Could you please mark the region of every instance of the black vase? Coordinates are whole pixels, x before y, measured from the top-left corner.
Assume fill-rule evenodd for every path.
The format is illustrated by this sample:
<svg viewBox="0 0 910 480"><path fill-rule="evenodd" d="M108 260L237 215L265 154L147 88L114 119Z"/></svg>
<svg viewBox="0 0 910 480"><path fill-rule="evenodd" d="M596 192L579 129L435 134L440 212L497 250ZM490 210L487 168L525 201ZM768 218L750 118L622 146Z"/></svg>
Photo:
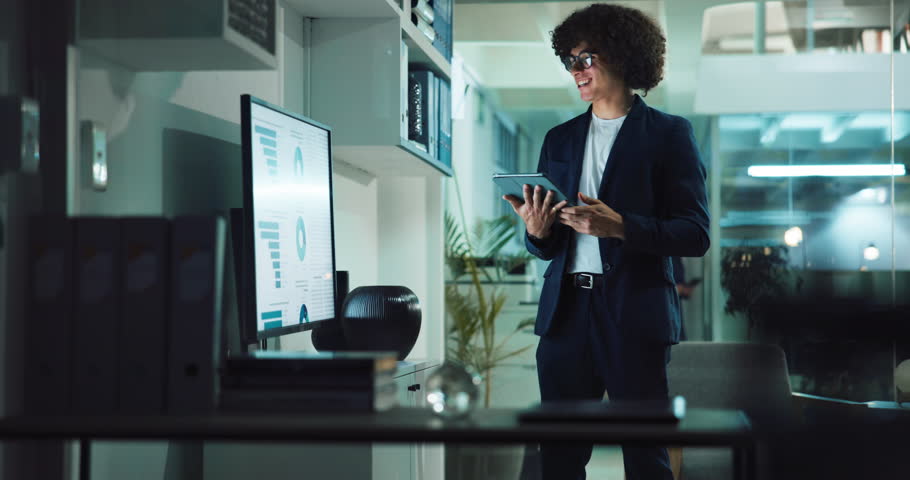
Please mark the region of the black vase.
<svg viewBox="0 0 910 480"><path fill-rule="evenodd" d="M348 349L356 350L377 351L397 351L399 361L403 360L411 350L416 342L421 326L421 312L418 298L411 289L401 286L364 286L355 289L349 293L343 304L341 322Z"/></svg>
<svg viewBox="0 0 910 480"><path fill-rule="evenodd" d="M313 331L311 338L314 347L317 351L322 352L344 351L348 349L345 337L339 321L334 320L324 325L321 325Z"/></svg>

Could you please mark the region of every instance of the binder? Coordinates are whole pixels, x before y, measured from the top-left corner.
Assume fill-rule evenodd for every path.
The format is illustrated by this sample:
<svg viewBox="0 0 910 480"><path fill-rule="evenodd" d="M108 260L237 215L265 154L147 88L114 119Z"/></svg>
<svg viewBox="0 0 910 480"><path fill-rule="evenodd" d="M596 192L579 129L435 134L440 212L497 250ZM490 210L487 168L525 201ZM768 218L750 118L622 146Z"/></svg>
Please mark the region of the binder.
<svg viewBox="0 0 910 480"><path fill-rule="evenodd" d="M170 308L168 327L168 369L167 406L170 413L183 414L214 411L217 391L218 369L221 351L221 315L226 226L223 218L215 216L182 216L174 219L171 226L170 273L171 277Z"/></svg>
<svg viewBox="0 0 910 480"><path fill-rule="evenodd" d="M409 55L407 43L403 40L401 40L400 54L401 58L400 65L400 84L402 89L400 103L401 118L400 135L402 139L409 139L409 122L410 114L408 106L409 104L409 90L408 61Z"/></svg>
<svg viewBox="0 0 910 480"><path fill-rule="evenodd" d="M452 166L452 136L451 91L449 83L444 78L438 78L437 86L438 126L438 142L437 157L439 161L448 166Z"/></svg>
<svg viewBox="0 0 910 480"><path fill-rule="evenodd" d="M111 414L117 410L118 389L117 384L118 364L117 345L121 294L119 273L120 225L117 218L83 217L75 219L75 316L73 324L73 365L72 386L73 412L80 414Z"/></svg>
<svg viewBox="0 0 910 480"><path fill-rule="evenodd" d="M121 241L122 266L120 283L123 289L120 326L119 401L120 410L127 413L163 413L165 409L166 365L169 272L169 223L167 219L155 217L134 217L121 219Z"/></svg>
<svg viewBox="0 0 910 480"><path fill-rule="evenodd" d="M73 223L63 215L55 216L32 216L28 220L29 242L27 289L29 302L25 330L26 341L25 396L25 410L27 414L48 415L69 413L71 406L71 374L73 303Z"/></svg>
<svg viewBox="0 0 910 480"><path fill-rule="evenodd" d="M425 146L431 157L436 158L437 154L438 119L437 106L438 101L436 92L437 88L435 75L430 70L413 70L410 75L416 83L419 94L417 99L409 104L418 109L418 118L414 121L419 121L420 133L411 139Z"/></svg>
<svg viewBox="0 0 910 480"><path fill-rule="evenodd" d="M431 157L436 158L438 151L438 141L439 129L437 84L435 75L431 72L427 71L427 79L426 83L430 89L426 97L427 103L427 109L426 109L428 121L429 140L428 149Z"/></svg>
<svg viewBox="0 0 910 480"><path fill-rule="evenodd" d="M429 70L414 70L409 73L409 139L419 145L432 156L435 157L436 151L436 134L434 130L436 125L434 99L435 93L435 75Z"/></svg>

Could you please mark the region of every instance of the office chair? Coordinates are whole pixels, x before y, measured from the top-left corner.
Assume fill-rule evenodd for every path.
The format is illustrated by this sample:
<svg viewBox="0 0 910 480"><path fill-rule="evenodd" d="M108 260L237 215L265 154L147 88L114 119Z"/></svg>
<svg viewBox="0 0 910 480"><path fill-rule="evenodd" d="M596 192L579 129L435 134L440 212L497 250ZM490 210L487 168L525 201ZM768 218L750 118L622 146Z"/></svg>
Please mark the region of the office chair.
<svg viewBox="0 0 910 480"><path fill-rule="evenodd" d="M779 424L797 421L798 417L792 397L784 352L779 346L750 343L718 342L693 342L681 343L672 347L668 372L669 392L671 396L682 395L689 407L738 409L744 411L755 425ZM673 470L677 479L693 480L733 478L733 455L729 449L713 448L670 448L671 463L682 464Z"/></svg>

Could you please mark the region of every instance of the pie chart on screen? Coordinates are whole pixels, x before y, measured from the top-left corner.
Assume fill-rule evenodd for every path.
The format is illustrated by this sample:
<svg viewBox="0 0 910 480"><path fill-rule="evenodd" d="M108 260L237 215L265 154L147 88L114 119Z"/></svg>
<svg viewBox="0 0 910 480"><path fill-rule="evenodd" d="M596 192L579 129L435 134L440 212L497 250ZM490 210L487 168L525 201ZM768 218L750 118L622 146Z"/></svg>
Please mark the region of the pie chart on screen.
<svg viewBox="0 0 910 480"><path fill-rule="evenodd" d="M294 157L294 167L295 175L302 176L304 172L304 164L300 147L296 147Z"/></svg>
<svg viewBox="0 0 910 480"><path fill-rule="evenodd" d="M296 229L296 241L297 251L298 257L301 262L304 261L306 253L306 234L304 222L302 217L298 217Z"/></svg>

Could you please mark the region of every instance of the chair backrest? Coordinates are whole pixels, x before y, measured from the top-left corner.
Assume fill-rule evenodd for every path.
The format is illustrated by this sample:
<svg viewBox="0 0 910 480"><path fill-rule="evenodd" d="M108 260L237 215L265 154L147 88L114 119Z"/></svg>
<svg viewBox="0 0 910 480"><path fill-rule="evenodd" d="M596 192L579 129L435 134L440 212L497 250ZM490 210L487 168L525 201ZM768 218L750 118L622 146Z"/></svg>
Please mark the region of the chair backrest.
<svg viewBox="0 0 910 480"><path fill-rule="evenodd" d="M669 390L671 395L682 395L689 407L720 408L733 408L745 411L755 423L790 422L795 417L784 350L775 345L729 342L683 342L672 347L668 373Z"/></svg>

